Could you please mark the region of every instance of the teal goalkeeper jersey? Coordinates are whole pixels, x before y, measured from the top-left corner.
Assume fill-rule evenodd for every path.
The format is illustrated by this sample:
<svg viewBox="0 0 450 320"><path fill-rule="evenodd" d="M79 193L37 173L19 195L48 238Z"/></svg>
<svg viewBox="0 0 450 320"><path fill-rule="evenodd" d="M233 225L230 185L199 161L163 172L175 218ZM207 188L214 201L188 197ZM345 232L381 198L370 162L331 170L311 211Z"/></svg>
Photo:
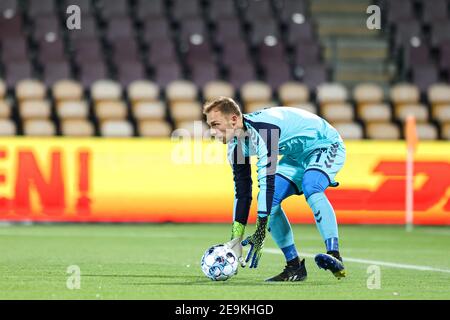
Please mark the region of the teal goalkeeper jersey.
<svg viewBox="0 0 450 320"><path fill-rule="evenodd" d="M233 213L234 220L246 225L252 198L252 185L250 161L250 156L257 155L257 175L259 188L258 199L258 216L265 216L270 214L273 199L275 175L278 161L278 155L289 155L300 161L308 156L315 149L327 146L338 141L342 142L340 135L329 123L322 118L310 112L295 108L287 107L273 107L243 115L245 134L241 138L236 137L228 143L228 159L232 167L235 187L235 195Z"/></svg>

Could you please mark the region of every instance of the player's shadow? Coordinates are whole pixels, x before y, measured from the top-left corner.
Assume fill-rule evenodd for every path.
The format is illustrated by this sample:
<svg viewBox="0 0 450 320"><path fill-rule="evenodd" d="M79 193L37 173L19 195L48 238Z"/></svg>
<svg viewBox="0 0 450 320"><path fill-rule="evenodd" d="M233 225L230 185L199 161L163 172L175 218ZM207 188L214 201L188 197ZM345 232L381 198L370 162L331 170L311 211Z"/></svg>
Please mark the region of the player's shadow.
<svg viewBox="0 0 450 320"><path fill-rule="evenodd" d="M158 286L162 285L173 286L209 286L213 285L222 286L242 287L251 286L284 286L286 287L301 286L302 284L316 286L330 286L330 281L312 280L307 280L304 282L266 282L262 279L253 279L245 280L237 279L226 281L212 281L202 276L183 275L139 274L84 274L83 277L104 277L121 279L130 278L155 279L169 279L174 281L165 281L139 282L132 282L122 283L125 285L148 286ZM191 280L189 281L182 281L184 280ZM339 281L335 283L341 282Z"/></svg>
<svg viewBox="0 0 450 320"><path fill-rule="evenodd" d="M123 274L82 274L83 277L101 277L122 278L171 278L169 279L178 278L184 278L182 279L191 278L195 279L199 278L198 276L194 276L168 275L156 275L146 274L148 275L142 274L127 274L129 275Z"/></svg>

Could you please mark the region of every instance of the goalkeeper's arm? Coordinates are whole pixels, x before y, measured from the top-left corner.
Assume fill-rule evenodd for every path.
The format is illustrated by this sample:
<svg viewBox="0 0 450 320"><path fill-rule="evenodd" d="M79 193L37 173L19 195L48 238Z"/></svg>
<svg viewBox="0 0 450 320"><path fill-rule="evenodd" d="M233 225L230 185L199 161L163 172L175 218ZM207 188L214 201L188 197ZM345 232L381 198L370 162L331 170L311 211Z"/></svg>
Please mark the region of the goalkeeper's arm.
<svg viewBox="0 0 450 320"><path fill-rule="evenodd" d="M243 238L249 214L249 212L252 200L252 190L251 167L249 157L241 157L241 164L237 160L232 164L235 189L235 194L233 210L233 222L231 234L231 240L227 244L237 255L242 266L245 266L245 262L242 256L242 247L241 242ZM234 153L237 153L239 148L235 148ZM237 155L234 159L238 159Z"/></svg>

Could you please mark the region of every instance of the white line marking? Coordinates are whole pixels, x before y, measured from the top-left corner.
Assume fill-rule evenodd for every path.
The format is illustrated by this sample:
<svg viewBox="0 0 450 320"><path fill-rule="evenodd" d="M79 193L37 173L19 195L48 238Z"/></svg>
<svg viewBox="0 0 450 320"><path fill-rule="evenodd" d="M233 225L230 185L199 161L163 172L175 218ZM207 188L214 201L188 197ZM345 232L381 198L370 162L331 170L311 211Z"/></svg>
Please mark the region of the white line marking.
<svg viewBox="0 0 450 320"><path fill-rule="evenodd" d="M409 269L423 271L429 271L446 273L450 273L450 270L437 268L426 266L413 265L403 264L388 262L372 260L359 259L357 258L343 257L344 262L351 262L363 264L385 266L394 268ZM281 250L273 248L265 248L263 251L272 254L282 254ZM299 255L303 257L314 258L316 254L305 253L303 252Z"/></svg>

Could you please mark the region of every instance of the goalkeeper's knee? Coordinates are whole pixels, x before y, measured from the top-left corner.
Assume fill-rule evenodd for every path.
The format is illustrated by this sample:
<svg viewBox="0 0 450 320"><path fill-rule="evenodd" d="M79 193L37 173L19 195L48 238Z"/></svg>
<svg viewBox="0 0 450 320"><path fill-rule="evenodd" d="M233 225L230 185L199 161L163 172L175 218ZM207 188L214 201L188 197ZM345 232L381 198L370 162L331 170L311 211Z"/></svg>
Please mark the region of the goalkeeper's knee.
<svg viewBox="0 0 450 320"><path fill-rule="evenodd" d="M308 199L312 194L317 193L324 192L329 185L329 180L328 176L324 173L318 170L309 170L305 172L302 183L302 189L306 199Z"/></svg>

